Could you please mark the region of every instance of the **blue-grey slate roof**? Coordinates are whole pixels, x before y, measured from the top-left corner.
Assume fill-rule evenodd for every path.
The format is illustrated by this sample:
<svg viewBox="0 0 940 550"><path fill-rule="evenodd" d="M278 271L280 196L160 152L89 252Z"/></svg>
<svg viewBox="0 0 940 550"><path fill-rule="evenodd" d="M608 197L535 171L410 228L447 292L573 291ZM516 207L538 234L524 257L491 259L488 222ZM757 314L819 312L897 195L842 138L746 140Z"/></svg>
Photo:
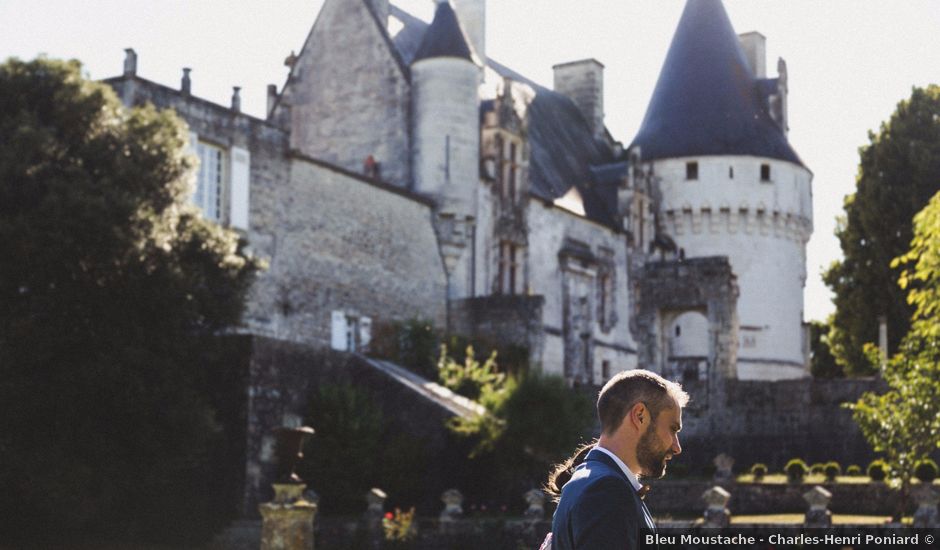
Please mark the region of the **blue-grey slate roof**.
<svg viewBox="0 0 940 550"><path fill-rule="evenodd" d="M616 205L616 184L595 182L590 167L596 164L605 164L613 161L613 154L607 143L595 139L584 117L570 98L542 86L492 59L487 59L487 65L500 75L530 86L536 94L528 110L528 135L530 150L530 193L543 200L551 202L566 195L573 186L577 188L582 198L586 217L596 222L617 228L615 215ZM405 63L410 65L418 56L419 50L430 25L392 4L389 13L403 23L403 27L392 39Z"/></svg>
<svg viewBox="0 0 940 550"><path fill-rule="evenodd" d="M419 45L413 56L411 63L424 59L446 57L465 59L476 63L475 56L461 27L456 14L448 1L438 3L432 23L426 28Z"/></svg>
<svg viewBox="0 0 940 550"><path fill-rule="evenodd" d="M789 144L784 133L769 114L767 96L776 90L774 79L757 79L750 67L721 0L688 0L672 41L642 125L632 145L640 145L642 159L653 159L716 155L749 155L783 160L802 165L802 161Z"/></svg>

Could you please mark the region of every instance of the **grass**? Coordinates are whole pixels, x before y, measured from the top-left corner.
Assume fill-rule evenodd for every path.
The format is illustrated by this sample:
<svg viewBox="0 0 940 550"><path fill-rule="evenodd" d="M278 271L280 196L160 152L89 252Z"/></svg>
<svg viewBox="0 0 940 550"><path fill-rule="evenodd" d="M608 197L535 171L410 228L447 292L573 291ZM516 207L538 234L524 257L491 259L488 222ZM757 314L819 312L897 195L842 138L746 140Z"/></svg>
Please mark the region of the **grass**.
<svg viewBox="0 0 940 550"><path fill-rule="evenodd" d="M867 476L843 476L836 476L836 483L853 484L861 484L870 483L871 479ZM760 483L773 484L784 484L788 483L786 474L781 473L766 474ZM826 479L824 475L820 474L808 474L803 480L802 484L817 484L826 483ZM754 483L753 475L749 474L740 474L736 478L737 483ZM915 479L911 482L916 485L922 482ZM935 484L940 484L940 477L932 483Z"/></svg>
<svg viewBox="0 0 940 550"><path fill-rule="evenodd" d="M791 514L742 515L740 516L732 516L731 521L732 524L802 524L806 515L799 513L793 513ZM883 524L890 520L890 516L850 515L852 514L832 514L833 524L855 524L876 525Z"/></svg>

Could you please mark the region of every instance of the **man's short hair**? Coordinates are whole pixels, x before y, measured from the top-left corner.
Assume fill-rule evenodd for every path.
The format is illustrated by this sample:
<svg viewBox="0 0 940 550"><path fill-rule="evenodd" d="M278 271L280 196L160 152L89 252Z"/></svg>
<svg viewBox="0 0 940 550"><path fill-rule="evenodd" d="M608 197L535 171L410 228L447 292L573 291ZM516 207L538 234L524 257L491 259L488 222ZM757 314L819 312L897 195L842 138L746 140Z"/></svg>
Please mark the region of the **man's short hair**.
<svg viewBox="0 0 940 550"><path fill-rule="evenodd" d="M611 378L600 391L597 403L597 410L602 433L609 434L615 431L621 424L628 413L637 403L643 402L649 411L653 421L661 411L676 404L681 408L689 402L689 396L678 383L667 380L661 376L648 370L635 369L618 373Z"/></svg>

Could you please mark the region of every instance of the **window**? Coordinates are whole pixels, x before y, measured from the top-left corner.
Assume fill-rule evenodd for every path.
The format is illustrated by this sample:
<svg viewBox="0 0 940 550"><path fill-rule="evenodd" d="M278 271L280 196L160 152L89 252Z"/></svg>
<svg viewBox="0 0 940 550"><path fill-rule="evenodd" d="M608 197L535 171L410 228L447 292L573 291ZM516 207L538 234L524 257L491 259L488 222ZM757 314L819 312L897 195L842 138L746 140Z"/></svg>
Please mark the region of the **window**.
<svg viewBox="0 0 940 550"><path fill-rule="evenodd" d="M610 360L602 360L602 378L605 382L610 379Z"/></svg>
<svg viewBox="0 0 940 550"><path fill-rule="evenodd" d="M517 167L517 147L516 143L510 143L509 163L508 184L508 188L507 190L510 201L514 203L516 199L516 189Z"/></svg>
<svg viewBox="0 0 940 550"><path fill-rule="evenodd" d="M508 241L502 241L499 246L498 269L498 274L495 291L498 294L516 294L520 292L521 282L520 272L521 248Z"/></svg>
<svg viewBox="0 0 940 550"><path fill-rule="evenodd" d="M222 212L222 189L224 174L224 152L222 148L199 141L196 150L199 161L199 167L195 192L192 200L202 211L206 218L215 221L220 221Z"/></svg>
<svg viewBox="0 0 940 550"><path fill-rule="evenodd" d="M694 161L686 163L686 180L698 180L698 163Z"/></svg>
<svg viewBox="0 0 940 550"><path fill-rule="evenodd" d="M729 179L734 179L734 170L733 166L730 166L729 169Z"/></svg>
<svg viewBox="0 0 940 550"><path fill-rule="evenodd" d="M767 182L771 181L771 168L769 164L762 164L760 171L760 178L762 182Z"/></svg>
<svg viewBox="0 0 940 550"><path fill-rule="evenodd" d="M342 311L333 311L331 315L331 345L332 349L340 351L362 352L367 351L371 338L371 318L363 316L350 315Z"/></svg>

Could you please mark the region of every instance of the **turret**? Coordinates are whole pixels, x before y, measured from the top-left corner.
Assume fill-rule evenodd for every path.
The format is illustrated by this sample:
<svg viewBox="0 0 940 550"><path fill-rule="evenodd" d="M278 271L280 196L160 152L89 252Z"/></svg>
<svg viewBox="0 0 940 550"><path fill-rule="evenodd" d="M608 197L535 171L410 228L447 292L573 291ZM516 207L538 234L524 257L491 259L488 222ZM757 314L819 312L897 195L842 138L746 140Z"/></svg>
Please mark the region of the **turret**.
<svg viewBox="0 0 940 550"><path fill-rule="evenodd" d="M720 0L688 0L668 53L641 128L631 147L640 149L642 162L651 169L659 188L659 217L663 230L686 257L728 256L741 290L738 305L739 328L737 376L746 379L782 379L808 376L802 345L803 289L806 277L805 246L812 232L811 173L787 141L785 112L786 68L777 79L763 78L754 73L763 71L763 36L752 32L739 40ZM682 332L674 327L664 327L674 335Z"/></svg>
<svg viewBox="0 0 940 550"><path fill-rule="evenodd" d="M479 183L479 113L478 86L480 71L479 61L450 3L445 1L438 4L433 22L429 26L412 62L412 159L415 191L435 199L438 233L442 253L452 275L451 297L462 297L469 293L469 270L463 250L467 246L476 213L476 196Z"/></svg>

